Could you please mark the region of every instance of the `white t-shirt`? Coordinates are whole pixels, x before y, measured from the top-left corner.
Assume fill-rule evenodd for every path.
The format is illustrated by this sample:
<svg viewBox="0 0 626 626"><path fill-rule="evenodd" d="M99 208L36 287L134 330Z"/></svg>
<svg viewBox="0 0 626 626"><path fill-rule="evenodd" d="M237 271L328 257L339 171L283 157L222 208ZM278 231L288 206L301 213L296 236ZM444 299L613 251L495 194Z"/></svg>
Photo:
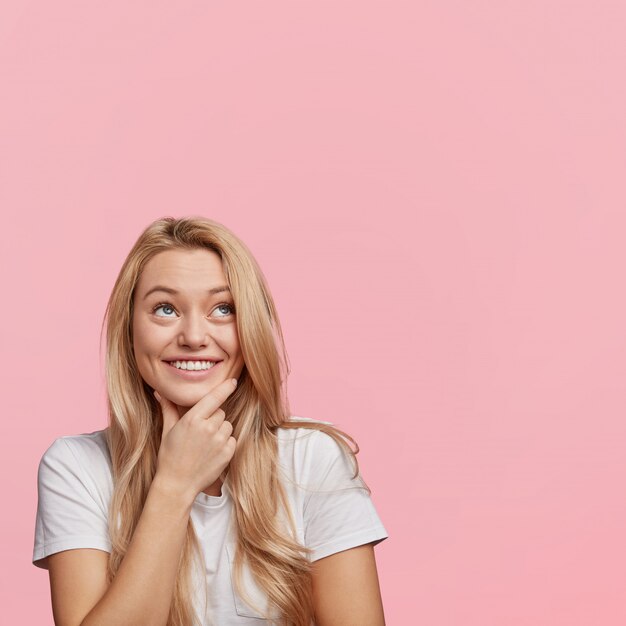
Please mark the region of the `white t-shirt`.
<svg viewBox="0 0 626 626"><path fill-rule="evenodd" d="M284 486L296 524L298 541L313 550L310 560L314 561L338 552L367 543L377 544L388 536L369 494L361 487L360 476L353 480L353 466L337 443L323 432L305 428L290 429L278 428L278 451ZM92 433L57 438L42 456L38 472L38 503L34 540L33 565L48 570L47 555L69 549L93 548L111 552L111 545L107 525L107 514L113 489L110 457L103 429ZM194 606L206 625L232 626L268 623L263 614L246 604L235 590L232 580L232 569L236 545L231 524L232 503L227 476L220 496L211 496L201 492L195 497L190 516L203 551L207 571L195 573L196 593ZM256 605L263 608L268 606L268 599L245 564L242 571L244 587ZM205 608L202 584L206 589L207 604ZM294 416L292 420L318 421ZM269 611L269 616L279 616L275 611Z"/></svg>

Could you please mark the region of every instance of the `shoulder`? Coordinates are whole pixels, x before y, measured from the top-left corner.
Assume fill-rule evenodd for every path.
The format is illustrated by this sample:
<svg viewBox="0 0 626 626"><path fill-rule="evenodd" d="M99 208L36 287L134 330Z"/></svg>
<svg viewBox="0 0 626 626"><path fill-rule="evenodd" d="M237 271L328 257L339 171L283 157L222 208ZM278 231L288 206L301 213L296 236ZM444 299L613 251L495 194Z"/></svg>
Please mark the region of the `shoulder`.
<svg viewBox="0 0 626 626"><path fill-rule="evenodd" d="M75 472L88 472L98 479L107 480L111 472L111 462L107 440L108 428L88 433L62 436L55 439L42 455L39 465L39 473L41 474L47 470L63 468Z"/></svg>
<svg viewBox="0 0 626 626"><path fill-rule="evenodd" d="M278 445L281 464L292 471L296 479L301 481L306 479L321 480L330 472L335 476L352 476L355 468L352 455L328 433L316 427L312 424L319 424L333 427L334 423L300 416L292 416L289 421L311 423L310 427L306 425L294 428L277 428ZM350 448L349 443L344 439Z"/></svg>
<svg viewBox="0 0 626 626"><path fill-rule="evenodd" d="M69 435L57 437L44 453L42 458L61 457L72 455L78 457L103 457L110 460L107 438L108 428L92 432L74 435Z"/></svg>
<svg viewBox="0 0 626 626"><path fill-rule="evenodd" d="M46 557L53 553L76 548L95 548L107 551L111 550L107 528L108 522L107 518L113 482L105 430L88 433L58 437L45 451L39 464L37 480L38 494L33 560L34 564L47 569Z"/></svg>
<svg viewBox="0 0 626 626"><path fill-rule="evenodd" d="M333 422L312 419L307 417L297 416L291 416L288 421L291 422L302 422L306 424L298 427L277 427L277 434L279 445L279 450L296 450L301 454L305 454L310 453L314 450L319 452L323 452L333 448L337 445L332 437L321 429L315 426L318 425L334 426Z"/></svg>

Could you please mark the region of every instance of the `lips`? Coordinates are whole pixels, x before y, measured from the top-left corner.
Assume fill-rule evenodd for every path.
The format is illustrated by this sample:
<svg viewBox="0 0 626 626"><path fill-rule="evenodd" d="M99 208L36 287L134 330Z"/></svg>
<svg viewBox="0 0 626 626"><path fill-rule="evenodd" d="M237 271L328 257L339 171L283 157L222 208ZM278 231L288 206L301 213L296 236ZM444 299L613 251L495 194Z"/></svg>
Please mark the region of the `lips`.
<svg viewBox="0 0 626 626"><path fill-rule="evenodd" d="M179 356L166 359L162 360L167 363L173 363L177 361L190 361L194 362L199 361L209 361L217 363L223 360L221 359L208 356L199 356L194 357Z"/></svg>
<svg viewBox="0 0 626 626"><path fill-rule="evenodd" d="M185 367L182 368L176 367L176 363L186 364L190 362L193 363L207 363L208 361L203 359L204 360L188 360L180 361L182 360L172 361L163 361L167 364L179 371L206 371L215 367L222 361L212 361L209 367L206 367L197 369L193 367L189 368Z"/></svg>
<svg viewBox="0 0 626 626"><path fill-rule="evenodd" d="M175 366L175 364L167 361L162 361L165 363L171 368L172 373L182 378L189 380L197 380L206 378L212 376L213 370L218 369L222 361L218 361L211 367L204 369L180 369Z"/></svg>

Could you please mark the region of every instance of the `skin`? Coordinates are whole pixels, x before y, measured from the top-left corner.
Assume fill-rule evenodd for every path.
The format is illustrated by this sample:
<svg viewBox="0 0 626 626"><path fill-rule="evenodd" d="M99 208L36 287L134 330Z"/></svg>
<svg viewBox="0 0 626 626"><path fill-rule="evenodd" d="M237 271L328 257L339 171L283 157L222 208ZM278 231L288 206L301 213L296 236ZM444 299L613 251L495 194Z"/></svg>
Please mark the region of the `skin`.
<svg viewBox="0 0 626 626"><path fill-rule="evenodd" d="M160 394L162 398L174 404L180 418L204 396L228 378L239 378L244 366L238 336L233 297L228 291L210 295L209 289L227 285L220 256L209 250L195 249L191 250L170 250L159 253L150 259L143 270L135 291L132 323L134 352L140 374L146 383ZM191 358L201 356L216 357L223 360L204 381L190 381L182 378L164 361L180 355ZM219 479L203 491L209 495L221 495L221 480ZM178 294L157 291L147 295L157 285L177 290Z"/></svg>
<svg viewBox="0 0 626 626"><path fill-rule="evenodd" d="M229 378L238 378L244 366L238 338L233 299L228 291L209 296L207 290L227 284L220 257L212 251L196 249L192 250L169 250L155 255L146 265L139 279L134 298L133 325L133 348L141 376L150 386L179 407L181 416L221 382ZM164 360L179 354L191 357L209 355L216 356L223 360L215 374L204 381L188 381L178 377ZM178 296L159 291L144 297L157 284L178 290ZM169 305L154 309L159 304Z"/></svg>
<svg viewBox="0 0 626 626"><path fill-rule="evenodd" d="M312 576L315 622L317 626L386 626L373 545L369 543L327 556L313 563Z"/></svg>
<svg viewBox="0 0 626 626"><path fill-rule="evenodd" d="M116 576L110 585L106 581L108 553L94 549L69 549L48 557L54 621L60 626L96 626L114 623L122 626L141 623L165 624L193 498L200 484L210 483L224 468L234 453L236 441L231 436L232 428L220 406L235 388L227 379L240 377L244 364L239 345L235 317L230 308L219 306L233 302L229 293L207 294L208 289L226 284L219 255L207 250L180 251L174 250L157 254L148 262L139 280L134 303L133 324L134 352L142 378L157 392L164 419L158 470L127 553ZM373 546L366 544L319 559L312 567L314 607L317 626L385 626ZM202 382L185 380L168 370L172 367L162 361L174 355L218 357L224 361L214 375ZM176 288L178 295L159 292L143 298L156 284ZM221 495L219 478L204 493ZM184 497L181 485L192 485ZM155 308L164 302L172 307Z"/></svg>

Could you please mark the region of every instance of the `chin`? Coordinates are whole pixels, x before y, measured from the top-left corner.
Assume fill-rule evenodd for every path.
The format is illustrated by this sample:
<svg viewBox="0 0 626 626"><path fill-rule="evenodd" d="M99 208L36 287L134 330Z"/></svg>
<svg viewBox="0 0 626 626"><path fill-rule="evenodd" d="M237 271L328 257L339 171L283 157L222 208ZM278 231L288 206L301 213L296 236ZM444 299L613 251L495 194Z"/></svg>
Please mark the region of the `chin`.
<svg viewBox="0 0 626 626"><path fill-rule="evenodd" d="M210 385L196 386L192 389L180 390L182 389L164 389L163 395L179 406L184 407L190 407L194 405L204 396L217 386L215 383Z"/></svg>

